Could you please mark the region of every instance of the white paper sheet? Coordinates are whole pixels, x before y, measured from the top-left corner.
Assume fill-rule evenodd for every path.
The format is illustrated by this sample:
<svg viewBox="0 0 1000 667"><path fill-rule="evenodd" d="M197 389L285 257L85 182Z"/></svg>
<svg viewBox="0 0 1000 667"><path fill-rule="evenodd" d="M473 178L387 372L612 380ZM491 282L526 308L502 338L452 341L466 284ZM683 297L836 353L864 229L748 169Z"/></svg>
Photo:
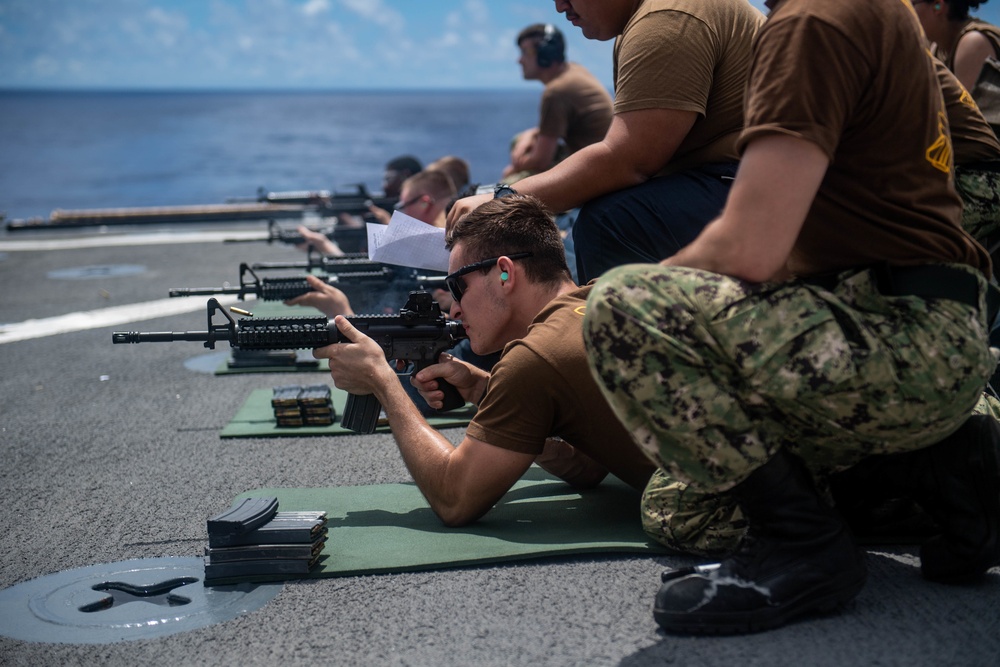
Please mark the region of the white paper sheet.
<svg viewBox="0 0 1000 667"><path fill-rule="evenodd" d="M395 210L388 225L367 222L368 250L369 258L375 261L414 268L446 272L448 268L449 252L445 247L445 230L431 225L406 215Z"/></svg>

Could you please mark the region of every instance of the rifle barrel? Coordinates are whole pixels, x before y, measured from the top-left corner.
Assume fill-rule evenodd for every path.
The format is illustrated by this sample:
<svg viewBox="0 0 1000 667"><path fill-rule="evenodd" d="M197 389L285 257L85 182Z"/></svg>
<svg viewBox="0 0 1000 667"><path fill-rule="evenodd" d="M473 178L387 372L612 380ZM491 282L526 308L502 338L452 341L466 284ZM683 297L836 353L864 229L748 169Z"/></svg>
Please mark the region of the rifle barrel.
<svg viewBox="0 0 1000 667"><path fill-rule="evenodd" d="M169 297L196 296L209 296L223 294L229 295L238 294L241 292L240 288L212 287L201 287L197 288L174 288L169 291Z"/></svg>
<svg viewBox="0 0 1000 667"><path fill-rule="evenodd" d="M211 332L205 331L167 332L151 332L122 331L118 332L113 332L113 344L134 344L144 342L158 342L191 341L201 342L210 340L211 336Z"/></svg>

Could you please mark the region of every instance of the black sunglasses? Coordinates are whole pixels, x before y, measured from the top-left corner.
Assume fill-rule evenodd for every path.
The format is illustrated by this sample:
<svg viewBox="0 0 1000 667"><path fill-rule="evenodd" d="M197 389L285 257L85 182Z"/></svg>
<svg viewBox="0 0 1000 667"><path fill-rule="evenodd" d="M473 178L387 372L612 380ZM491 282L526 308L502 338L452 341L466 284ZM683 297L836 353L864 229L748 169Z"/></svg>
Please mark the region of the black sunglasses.
<svg viewBox="0 0 1000 667"><path fill-rule="evenodd" d="M445 281L447 287L453 299L456 303L460 303L466 287L463 276L473 272L491 267L499 261L500 257L496 257L467 265L446 276ZM505 256L512 260L527 258L533 256L533 252L520 252Z"/></svg>
<svg viewBox="0 0 1000 667"><path fill-rule="evenodd" d="M395 210L401 210L425 198L427 195L422 194L408 200L404 202L397 202L394 207Z"/></svg>

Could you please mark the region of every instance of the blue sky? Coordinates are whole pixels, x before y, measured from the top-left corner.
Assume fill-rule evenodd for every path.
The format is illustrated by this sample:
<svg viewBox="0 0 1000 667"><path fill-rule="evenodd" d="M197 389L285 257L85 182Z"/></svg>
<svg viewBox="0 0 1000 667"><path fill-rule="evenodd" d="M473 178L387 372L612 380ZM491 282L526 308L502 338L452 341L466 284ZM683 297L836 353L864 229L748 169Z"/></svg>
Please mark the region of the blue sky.
<svg viewBox="0 0 1000 667"><path fill-rule="evenodd" d="M0 0L0 88L138 88L259 89L514 88L523 87L513 39L522 27L537 22L553 22L567 35L569 58L582 63L611 87L611 43L588 41L554 9L552 0ZM764 0L753 0L761 8Z"/></svg>
<svg viewBox="0 0 1000 667"><path fill-rule="evenodd" d="M555 10L552 0L0 0L0 88L33 88L358 89L517 88L522 86L513 39L521 28L535 22L553 22L566 33L570 59L583 63L611 88L611 42L588 41ZM1000 6L980 10L981 18L1000 24ZM752 0L762 10L764 0Z"/></svg>

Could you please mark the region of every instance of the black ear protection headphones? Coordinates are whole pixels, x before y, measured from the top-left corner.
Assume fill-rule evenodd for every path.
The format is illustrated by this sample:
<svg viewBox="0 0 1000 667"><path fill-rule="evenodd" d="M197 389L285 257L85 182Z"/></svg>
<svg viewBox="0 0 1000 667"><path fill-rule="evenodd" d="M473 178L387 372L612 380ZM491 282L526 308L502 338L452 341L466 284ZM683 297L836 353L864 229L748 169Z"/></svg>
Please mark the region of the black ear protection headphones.
<svg viewBox="0 0 1000 667"><path fill-rule="evenodd" d="M562 34L553 24L545 24L544 33L537 45L536 50L537 63L539 67L548 67L556 63L565 62L565 42Z"/></svg>

